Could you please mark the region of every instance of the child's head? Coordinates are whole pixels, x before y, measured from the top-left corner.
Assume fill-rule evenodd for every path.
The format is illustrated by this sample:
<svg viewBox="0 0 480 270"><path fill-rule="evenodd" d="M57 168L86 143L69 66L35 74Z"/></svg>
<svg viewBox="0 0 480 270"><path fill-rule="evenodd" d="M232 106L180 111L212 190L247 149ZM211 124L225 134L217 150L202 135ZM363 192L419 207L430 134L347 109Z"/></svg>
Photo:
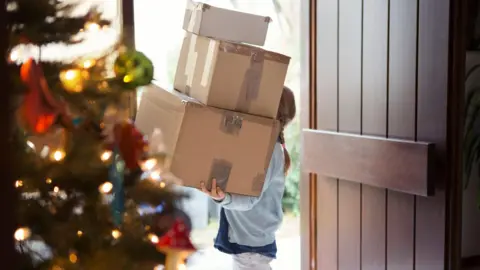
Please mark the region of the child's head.
<svg viewBox="0 0 480 270"><path fill-rule="evenodd" d="M296 114L295 98L292 90L285 86L284 86L277 114L277 118L280 122L281 126L280 138L280 142L283 146L284 150L285 164L285 174L290 167L291 161L289 154L286 148L285 149L284 129L294 118Z"/></svg>

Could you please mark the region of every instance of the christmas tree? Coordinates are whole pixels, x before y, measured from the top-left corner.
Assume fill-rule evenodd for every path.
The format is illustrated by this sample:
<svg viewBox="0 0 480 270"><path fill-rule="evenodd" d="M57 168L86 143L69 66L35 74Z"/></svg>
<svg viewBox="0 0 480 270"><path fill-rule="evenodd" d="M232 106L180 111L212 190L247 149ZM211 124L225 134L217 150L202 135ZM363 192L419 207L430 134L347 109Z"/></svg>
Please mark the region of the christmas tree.
<svg viewBox="0 0 480 270"><path fill-rule="evenodd" d="M14 236L17 250L22 257L22 269L88 270L101 269L152 269L166 259L158 250L167 250L177 256L183 247L157 246L161 243L170 243L168 231L188 226L188 219L176 208L175 201L181 197L169 188L176 179L168 173L168 155L151 149L161 146L161 133L157 130L147 142L131 120L131 104L128 99L137 88L150 83L153 76L152 62L141 53L117 44L98 58L82 58L69 62L43 62L41 55L42 47L54 43L70 45L82 42L86 30L94 31L111 26L94 8L83 16L73 16L72 11L75 6L59 0L17 0L6 2L10 48L8 57L9 73L13 82L14 110L17 121L10 134L15 148L15 185L19 198L17 228ZM187 253L193 246L185 245Z"/></svg>

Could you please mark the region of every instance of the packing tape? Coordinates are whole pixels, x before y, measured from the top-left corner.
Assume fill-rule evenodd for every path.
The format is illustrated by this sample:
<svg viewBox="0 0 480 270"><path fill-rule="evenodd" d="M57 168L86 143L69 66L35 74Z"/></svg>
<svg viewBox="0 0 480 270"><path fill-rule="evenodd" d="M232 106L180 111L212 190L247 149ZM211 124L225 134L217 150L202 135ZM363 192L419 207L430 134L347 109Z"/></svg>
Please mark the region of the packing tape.
<svg viewBox="0 0 480 270"><path fill-rule="evenodd" d="M241 89L236 103L235 110L242 112L248 112L251 102L257 99L260 87L263 71L264 62L265 58L265 54L263 50L255 50L251 52L250 59L250 65L245 73L244 78L242 82Z"/></svg>
<svg viewBox="0 0 480 270"><path fill-rule="evenodd" d="M238 136L242 128L243 122L243 117L237 113L230 111L225 111L223 114L222 120L220 126L220 130L227 134L232 135Z"/></svg>
<svg viewBox="0 0 480 270"><path fill-rule="evenodd" d="M213 159L213 160L210 171L210 175L207 184L206 188L211 191L212 185L212 180L215 179L216 181L217 187L219 187L222 191L226 191L227 186L231 171L233 164L230 162L224 159Z"/></svg>
<svg viewBox="0 0 480 270"><path fill-rule="evenodd" d="M184 72L186 81L185 84L185 94L190 95L191 89L193 86L195 77L197 76L201 79L200 83L203 87L207 87L209 83L210 78L213 71L213 64L215 57L216 46L217 42L213 39L209 39L208 51L204 54L199 55L198 50L199 45L198 41L199 37L193 34L187 34L187 40L189 40L189 44L185 45L188 47L187 59ZM203 65L203 69L198 68L197 65L199 60L206 61Z"/></svg>
<svg viewBox="0 0 480 270"><path fill-rule="evenodd" d="M214 39L210 39L208 49L205 60L205 63L201 80L201 84L203 87L207 87L209 83L211 75L213 71L213 64L215 57L216 47L217 43Z"/></svg>
<svg viewBox="0 0 480 270"><path fill-rule="evenodd" d="M185 94L190 95L190 88L192 87L193 81L195 74L196 69L195 69L198 56L197 49L196 51L197 36L195 35L189 35L188 39L189 41L188 47L188 51L186 63L185 70L186 81Z"/></svg>
<svg viewBox="0 0 480 270"><path fill-rule="evenodd" d="M212 6L209 5L204 3L200 3L189 0L187 3L187 6L185 10L184 23L184 27L186 31L194 33L198 32L198 30L196 31L195 27L197 24L197 20L201 17L201 13L205 12L207 10ZM199 19L198 23L202 23Z"/></svg>

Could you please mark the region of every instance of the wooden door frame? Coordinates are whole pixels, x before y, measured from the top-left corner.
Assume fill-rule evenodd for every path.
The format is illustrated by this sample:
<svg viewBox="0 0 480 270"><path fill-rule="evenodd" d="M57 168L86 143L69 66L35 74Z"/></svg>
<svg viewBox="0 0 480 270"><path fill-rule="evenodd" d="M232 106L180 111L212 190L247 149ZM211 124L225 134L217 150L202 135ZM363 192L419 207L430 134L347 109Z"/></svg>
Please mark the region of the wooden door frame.
<svg viewBox="0 0 480 270"><path fill-rule="evenodd" d="M306 41L301 44L301 86L300 97L301 111L300 118L302 131L304 128L315 129L317 124L316 99L316 51L317 47L316 38L317 31L316 27L317 17L317 0L301 0L301 40ZM302 171L300 185L300 212L302 213L300 217L301 239L301 270L316 270L317 238L317 176L311 173L305 173L301 165Z"/></svg>
<svg viewBox="0 0 480 270"><path fill-rule="evenodd" d="M120 22L120 26L122 30L122 38L123 44L130 48L135 48L135 42L134 11L134 0L116 0L122 3L118 5L119 14L121 14ZM129 105L130 111L130 118L135 119L137 108L137 96L136 92L132 92L134 93L129 94L126 101Z"/></svg>
<svg viewBox="0 0 480 270"><path fill-rule="evenodd" d="M468 7L465 1L450 0L450 23L448 83L447 137L447 149L448 161L446 190L447 189L446 223L445 264L445 269L460 269L461 263L462 195L463 191L462 174L462 147L463 127L464 85L466 21L468 11ZM317 0L301 0L301 29L301 40L307 41L301 45L301 128L316 129L317 125L316 89L317 85L317 24ZM300 185L300 210L302 214L300 219L301 237L301 270L317 270L317 176L311 173L307 173L302 169Z"/></svg>

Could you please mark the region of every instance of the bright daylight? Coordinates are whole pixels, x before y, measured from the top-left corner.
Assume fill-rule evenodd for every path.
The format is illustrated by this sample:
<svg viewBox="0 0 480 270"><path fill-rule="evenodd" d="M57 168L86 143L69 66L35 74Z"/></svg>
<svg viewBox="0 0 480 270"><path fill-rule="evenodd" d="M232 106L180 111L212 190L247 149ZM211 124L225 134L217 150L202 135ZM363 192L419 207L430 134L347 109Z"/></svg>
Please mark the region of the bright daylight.
<svg viewBox="0 0 480 270"><path fill-rule="evenodd" d="M137 49L147 54L152 60L155 66L155 79L154 84L172 89L179 55L185 33L182 27L186 5L186 1L164 0L146 4L145 1L135 1L135 38ZM272 51L281 53L291 57L285 84L292 89L297 97L300 86L300 5L290 0L251 0L247 1L235 0L207 0L203 2L216 6L271 17L272 21L269 25L268 32L264 48ZM299 158L300 136L299 116L289 126L285 133L287 147L292 158L292 166L285 182L286 188L282 204L285 214L282 225L277 233L278 259L272 262L274 269L298 269L300 265L299 194L299 181L300 177ZM228 270L232 268L230 256L224 254L213 248L213 240L216 236L219 224L220 207L201 192L189 188L185 189L191 197L182 201L182 208L188 213L193 223L192 240L200 250L189 259L188 269L209 270L209 269ZM152 33L151 28L157 29ZM159 27L163 25L168 25L168 27ZM301 103L297 99L297 106Z"/></svg>
<svg viewBox="0 0 480 270"><path fill-rule="evenodd" d="M0 63L0 148L2 152L0 194L2 270L465 270L480 270L480 61L480 0L0 0L4 8L0 10L0 48L5 58Z"/></svg>

